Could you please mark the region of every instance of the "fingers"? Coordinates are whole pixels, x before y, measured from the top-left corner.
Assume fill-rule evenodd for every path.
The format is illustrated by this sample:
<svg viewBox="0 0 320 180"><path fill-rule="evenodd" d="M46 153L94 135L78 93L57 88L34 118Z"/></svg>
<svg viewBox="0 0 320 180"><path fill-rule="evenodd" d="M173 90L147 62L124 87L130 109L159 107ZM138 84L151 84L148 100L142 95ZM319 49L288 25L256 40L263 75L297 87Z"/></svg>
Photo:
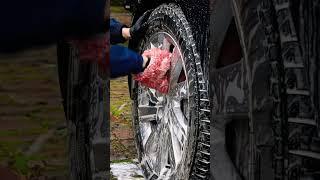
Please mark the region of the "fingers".
<svg viewBox="0 0 320 180"><path fill-rule="evenodd" d="M122 30L122 36L127 40L131 38L130 29L130 28L123 27Z"/></svg>

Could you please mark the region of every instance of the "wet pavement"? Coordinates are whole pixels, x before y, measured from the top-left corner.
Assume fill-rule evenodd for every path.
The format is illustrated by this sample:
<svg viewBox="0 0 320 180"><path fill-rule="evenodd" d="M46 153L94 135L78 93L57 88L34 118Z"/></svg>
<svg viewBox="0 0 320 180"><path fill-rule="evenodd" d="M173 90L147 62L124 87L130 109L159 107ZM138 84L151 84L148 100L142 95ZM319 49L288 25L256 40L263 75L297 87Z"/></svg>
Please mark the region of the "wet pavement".
<svg viewBox="0 0 320 180"><path fill-rule="evenodd" d="M119 163L111 163L111 172L114 178L118 180L143 180L145 179L139 166L134 162L121 162Z"/></svg>

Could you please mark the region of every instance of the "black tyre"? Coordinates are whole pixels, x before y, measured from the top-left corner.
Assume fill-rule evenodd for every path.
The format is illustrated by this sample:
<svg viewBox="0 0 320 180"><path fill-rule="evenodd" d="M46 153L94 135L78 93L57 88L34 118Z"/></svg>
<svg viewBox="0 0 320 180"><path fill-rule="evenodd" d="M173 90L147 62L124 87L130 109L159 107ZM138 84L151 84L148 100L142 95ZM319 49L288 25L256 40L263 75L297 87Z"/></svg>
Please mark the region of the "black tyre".
<svg viewBox="0 0 320 180"><path fill-rule="evenodd" d="M79 56L77 52L77 49L66 42L60 42L57 47L58 59L58 68L61 93L63 100L63 104L67 122L68 134L68 145L69 167L70 175L69 179L74 180L84 180L107 179L107 172L109 169L109 160L108 123L108 105L107 80L103 80L99 74L99 69L97 64L92 64L79 61Z"/></svg>
<svg viewBox="0 0 320 180"><path fill-rule="evenodd" d="M277 24L273 27L279 37L277 47L279 47L280 59L272 59L272 70L274 77L278 77L278 81L271 84L272 91L277 91L280 93L274 93L273 96L276 105L273 111L274 132L277 137L275 137L275 143L274 164L278 165L276 171L275 177L278 178L294 180L299 179L320 179L320 162L319 105L319 89L320 31L320 0L313 1L294 0L286 2L273 1L273 7ZM268 34L269 24L263 21L267 25L264 33ZM269 47L272 47L273 43L268 43ZM279 110L282 110L283 114L278 114ZM277 131L282 127L282 132ZM261 19L265 18L261 15Z"/></svg>
<svg viewBox="0 0 320 180"><path fill-rule="evenodd" d="M152 46L168 50L173 53L169 93L165 95L159 93L154 90L143 87L133 81L133 123L138 152L138 157L145 175L147 179L172 179L176 180L197 179L209 179L210 157L210 136L209 132L210 124L208 115L210 114L208 96L207 81L203 74L199 55L197 51L196 46L191 29L180 7L174 4L163 4L156 8L150 16L148 21L150 24L144 39L140 41L140 50L150 49Z"/></svg>
<svg viewBox="0 0 320 180"><path fill-rule="evenodd" d="M286 1L266 0L232 0L228 6L232 9L233 20L230 24L224 42L214 50L214 63L212 68L214 72L210 78L215 79L212 88L215 99L218 106L213 117L214 121L212 141L213 151L217 156L212 157L212 174L214 179L247 179L254 180L263 179L267 180L276 179L319 179L320 148L319 133L319 86L319 44L320 40L319 23L319 1L310 1L290 0ZM229 32L235 32L238 36L238 43L242 50L241 54L230 61L226 60L224 54L228 38ZM220 81L226 82L225 89L233 88L233 95L220 92L225 90L219 85L218 77ZM239 95L246 97L239 101ZM228 109L233 109L234 114L230 113ZM242 90L237 95L237 88ZM235 80L240 83L232 84Z"/></svg>

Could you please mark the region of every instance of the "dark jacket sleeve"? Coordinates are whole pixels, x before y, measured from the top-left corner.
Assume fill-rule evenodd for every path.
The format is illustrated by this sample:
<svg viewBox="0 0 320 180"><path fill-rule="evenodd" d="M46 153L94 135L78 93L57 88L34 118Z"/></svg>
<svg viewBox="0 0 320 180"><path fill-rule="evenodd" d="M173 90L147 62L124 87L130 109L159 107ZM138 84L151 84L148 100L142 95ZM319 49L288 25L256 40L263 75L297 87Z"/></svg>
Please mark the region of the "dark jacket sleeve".
<svg viewBox="0 0 320 180"><path fill-rule="evenodd" d="M104 0L33 0L29 1L13 0L3 0L0 4L0 51L15 50L36 45L44 45L56 42L56 41L67 37L74 36L78 37L85 36L105 31L106 27L104 17L106 1Z"/></svg>
<svg viewBox="0 0 320 180"><path fill-rule="evenodd" d="M124 43L126 40L123 38L122 33L122 28L124 27L128 27L126 26L115 19L113 18L111 18L110 21L110 43L113 44Z"/></svg>
<svg viewBox="0 0 320 180"><path fill-rule="evenodd" d="M116 45L112 45L110 49L110 62L111 78L114 78L131 74L136 74L143 71L143 57L139 54L125 47Z"/></svg>

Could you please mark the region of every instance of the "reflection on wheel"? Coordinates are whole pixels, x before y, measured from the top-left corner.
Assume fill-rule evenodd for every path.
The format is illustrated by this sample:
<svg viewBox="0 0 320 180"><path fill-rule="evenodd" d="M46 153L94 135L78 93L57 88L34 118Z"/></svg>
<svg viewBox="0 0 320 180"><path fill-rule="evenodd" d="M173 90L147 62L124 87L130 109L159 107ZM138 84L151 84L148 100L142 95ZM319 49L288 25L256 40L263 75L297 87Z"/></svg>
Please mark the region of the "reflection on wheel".
<svg viewBox="0 0 320 180"><path fill-rule="evenodd" d="M182 11L177 5L171 4L164 4L155 9L148 20L150 24L147 32L145 38L140 41L140 49L141 51L155 47L169 51L172 53L170 74L169 93L165 95L151 89L141 86L137 82L133 86L133 96L134 100L133 107L133 112L135 135L137 145L139 160L145 175L147 179L190 179L193 177L196 179L209 179L210 157L210 122L208 117L210 112L206 79L203 74L199 56L197 52L191 29Z"/></svg>

